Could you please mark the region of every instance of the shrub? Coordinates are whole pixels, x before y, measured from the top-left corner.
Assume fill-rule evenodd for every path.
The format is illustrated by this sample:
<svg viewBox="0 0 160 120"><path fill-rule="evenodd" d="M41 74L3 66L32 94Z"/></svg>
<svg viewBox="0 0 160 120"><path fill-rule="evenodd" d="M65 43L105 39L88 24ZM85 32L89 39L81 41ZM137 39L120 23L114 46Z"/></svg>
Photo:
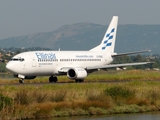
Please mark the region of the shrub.
<svg viewBox="0 0 160 120"><path fill-rule="evenodd" d="M47 101L48 97L47 93L39 91L35 91L34 93L33 91L33 96L35 99L37 103L41 103Z"/></svg>
<svg viewBox="0 0 160 120"><path fill-rule="evenodd" d="M59 90L61 91L57 91L50 96L50 101L55 102L60 102L64 101L65 97L66 97L67 91L63 90Z"/></svg>
<svg viewBox="0 0 160 120"><path fill-rule="evenodd" d="M128 98L134 96L135 92L135 91L128 89L130 88L119 86L113 86L115 87L108 88L105 90L104 91L105 94L111 96L111 97L115 97Z"/></svg>
<svg viewBox="0 0 160 120"><path fill-rule="evenodd" d="M101 97L100 93L99 93L95 91L88 91L86 92L87 100L88 101L99 101Z"/></svg>
<svg viewBox="0 0 160 120"><path fill-rule="evenodd" d="M86 95L87 99L85 107L89 106L88 107L88 108L92 106L97 107L106 108L110 108L112 106L112 102L110 98L111 97L106 96L104 93L100 93L93 91L95 92L89 91L91 92L87 92Z"/></svg>
<svg viewBox="0 0 160 120"><path fill-rule="evenodd" d="M4 109L3 108L12 104L12 99L8 97L6 97L1 94L0 95L0 110Z"/></svg>
<svg viewBox="0 0 160 120"><path fill-rule="evenodd" d="M21 89L21 90L17 92L15 98L15 102L20 103L18 104L28 105L30 103L30 99L28 90L26 89Z"/></svg>
<svg viewBox="0 0 160 120"><path fill-rule="evenodd" d="M38 104L35 106L37 109L33 115L36 119L41 118L48 118L52 116L53 106L53 104L51 103L40 103L42 104Z"/></svg>

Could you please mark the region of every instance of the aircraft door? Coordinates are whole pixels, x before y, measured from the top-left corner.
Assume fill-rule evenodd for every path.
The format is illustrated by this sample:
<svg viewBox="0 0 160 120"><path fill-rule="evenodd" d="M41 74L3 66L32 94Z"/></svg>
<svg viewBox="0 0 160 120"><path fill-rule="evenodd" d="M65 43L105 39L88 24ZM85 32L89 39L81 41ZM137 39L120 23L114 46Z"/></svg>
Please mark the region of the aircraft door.
<svg viewBox="0 0 160 120"><path fill-rule="evenodd" d="M34 55L30 55L32 60L32 67L36 67L36 60Z"/></svg>
<svg viewBox="0 0 160 120"><path fill-rule="evenodd" d="M112 55L108 55L108 56L103 54L103 57L106 63L108 64L112 62L113 60L114 59L110 56Z"/></svg>
<svg viewBox="0 0 160 120"><path fill-rule="evenodd" d="M105 61L107 61L107 57L104 53L103 56L103 57Z"/></svg>

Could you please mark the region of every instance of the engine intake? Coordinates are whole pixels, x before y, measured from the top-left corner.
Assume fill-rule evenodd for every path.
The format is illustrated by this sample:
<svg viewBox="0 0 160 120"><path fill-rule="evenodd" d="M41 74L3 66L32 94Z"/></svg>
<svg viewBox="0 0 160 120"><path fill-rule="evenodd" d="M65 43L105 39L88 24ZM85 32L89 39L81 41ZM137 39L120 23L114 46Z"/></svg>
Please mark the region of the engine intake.
<svg viewBox="0 0 160 120"><path fill-rule="evenodd" d="M81 68L72 68L68 70L67 74L68 78L73 79L84 79L87 75L87 71L85 69Z"/></svg>

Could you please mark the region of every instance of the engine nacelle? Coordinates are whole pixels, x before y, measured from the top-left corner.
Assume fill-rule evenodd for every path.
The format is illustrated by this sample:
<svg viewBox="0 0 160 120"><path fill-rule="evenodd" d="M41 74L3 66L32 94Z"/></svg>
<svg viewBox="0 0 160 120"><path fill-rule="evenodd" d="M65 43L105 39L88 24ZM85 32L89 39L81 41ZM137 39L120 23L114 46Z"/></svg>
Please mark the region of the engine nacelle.
<svg viewBox="0 0 160 120"><path fill-rule="evenodd" d="M68 78L73 79L84 79L87 75L87 71L85 69L81 68L72 68L68 70L67 74Z"/></svg>

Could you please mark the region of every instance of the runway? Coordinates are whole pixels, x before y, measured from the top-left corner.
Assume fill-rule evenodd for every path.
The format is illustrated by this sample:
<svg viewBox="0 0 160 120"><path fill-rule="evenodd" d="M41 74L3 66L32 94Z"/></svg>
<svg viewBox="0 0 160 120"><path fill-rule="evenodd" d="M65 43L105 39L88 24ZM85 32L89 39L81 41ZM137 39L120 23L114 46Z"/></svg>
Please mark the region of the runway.
<svg viewBox="0 0 160 120"><path fill-rule="evenodd" d="M110 80L105 81L107 80L93 81L85 81L81 83L77 83L73 81L69 82L58 82L54 83L53 81L53 83L47 82L39 82L33 83L35 82L31 83L27 82L21 83L19 83L17 79L17 83L0 83L0 86L13 86L11 85L16 86L27 86L25 85L30 86L36 86L51 85L57 85L72 84L91 84L98 83L111 84L115 84L122 83L131 82L135 81L135 82L139 80L111 80L109 81ZM155 81L156 83L156 81L160 82L159 80L140 80L140 82L144 81L142 82L148 82Z"/></svg>

